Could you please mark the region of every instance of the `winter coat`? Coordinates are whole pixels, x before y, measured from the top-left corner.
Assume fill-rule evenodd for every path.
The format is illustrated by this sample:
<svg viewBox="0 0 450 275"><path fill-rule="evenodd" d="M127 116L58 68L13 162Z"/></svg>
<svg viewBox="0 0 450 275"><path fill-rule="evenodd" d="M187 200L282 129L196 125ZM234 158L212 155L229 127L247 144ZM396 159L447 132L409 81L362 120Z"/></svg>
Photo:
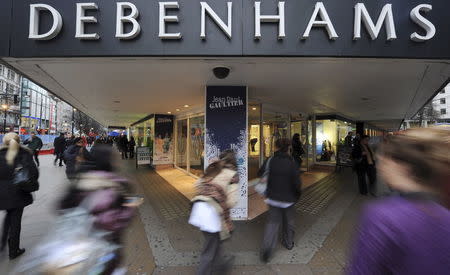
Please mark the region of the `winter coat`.
<svg viewBox="0 0 450 275"><path fill-rule="evenodd" d="M354 168L358 170L359 169L366 169L369 165L368 160L368 156L363 154L364 151L361 144L355 144L355 145L352 152L352 157L354 165ZM373 162L375 165L375 156L370 146L367 146L369 151L371 152L373 158Z"/></svg>
<svg viewBox="0 0 450 275"><path fill-rule="evenodd" d="M22 208L32 203L33 199L30 193L23 191L16 186L12 184L14 169L19 164L29 169L30 175L32 180L37 181L39 176L39 172L33 159L32 154L28 148L21 146L15 160L14 166L9 166L6 162L6 157L7 148L5 147L0 148L0 210L4 210L18 208Z"/></svg>
<svg viewBox="0 0 450 275"><path fill-rule="evenodd" d="M275 152L274 156L271 158L269 166L269 174L266 193L267 198L278 201L287 202L297 202L301 194L301 184L298 166L297 165L288 153L279 152ZM266 167L267 159L258 172L259 177L263 175Z"/></svg>
<svg viewBox="0 0 450 275"><path fill-rule="evenodd" d="M59 154L63 153L66 147L66 139L62 136L58 136L60 137L55 138L54 143L54 150L55 154Z"/></svg>
<svg viewBox="0 0 450 275"><path fill-rule="evenodd" d="M43 146L43 142L42 141L39 137L35 136L34 138L31 138L25 141L24 140L24 144L28 145L28 148L34 151L40 150Z"/></svg>
<svg viewBox="0 0 450 275"><path fill-rule="evenodd" d="M86 149L85 147L81 147L76 145L72 145L68 147L64 153L64 158L66 162L66 173L69 178L73 177L76 174L80 159L87 160L91 160L91 158L90 154Z"/></svg>

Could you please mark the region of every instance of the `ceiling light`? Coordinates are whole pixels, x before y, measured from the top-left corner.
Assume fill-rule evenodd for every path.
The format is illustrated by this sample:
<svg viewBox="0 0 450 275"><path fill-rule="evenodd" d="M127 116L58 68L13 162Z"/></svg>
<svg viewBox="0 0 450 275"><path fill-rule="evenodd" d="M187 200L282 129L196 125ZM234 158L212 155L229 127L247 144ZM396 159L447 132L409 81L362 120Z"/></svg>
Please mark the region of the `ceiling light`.
<svg viewBox="0 0 450 275"><path fill-rule="evenodd" d="M180 109L176 109L176 111L180 111Z"/></svg>
<svg viewBox="0 0 450 275"><path fill-rule="evenodd" d="M252 110L254 110L254 111L258 109L255 107L253 107Z"/></svg>
<svg viewBox="0 0 450 275"><path fill-rule="evenodd" d="M170 110L168 113L167 111L167 114L171 114Z"/></svg>
<svg viewBox="0 0 450 275"><path fill-rule="evenodd" d="M188 105L184 105L185 108L188 108L190 106Z"/></svg>

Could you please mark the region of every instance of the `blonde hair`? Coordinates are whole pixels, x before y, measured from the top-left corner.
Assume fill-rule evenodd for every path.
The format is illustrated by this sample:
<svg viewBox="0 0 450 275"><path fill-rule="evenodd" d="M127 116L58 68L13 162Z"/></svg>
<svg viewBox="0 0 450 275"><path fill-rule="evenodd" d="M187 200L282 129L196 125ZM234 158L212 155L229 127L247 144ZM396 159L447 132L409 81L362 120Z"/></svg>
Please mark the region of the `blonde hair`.
<svg viewBox="0 0 450 275"><path fill-rule="evenodd" d="M14 161L19 152L20 148L20 138L18 134L10 132L12 133L7 133L3 138L3 145L8 148L6 154L5 158L8 165L10 166L14 165Z"/></svg>

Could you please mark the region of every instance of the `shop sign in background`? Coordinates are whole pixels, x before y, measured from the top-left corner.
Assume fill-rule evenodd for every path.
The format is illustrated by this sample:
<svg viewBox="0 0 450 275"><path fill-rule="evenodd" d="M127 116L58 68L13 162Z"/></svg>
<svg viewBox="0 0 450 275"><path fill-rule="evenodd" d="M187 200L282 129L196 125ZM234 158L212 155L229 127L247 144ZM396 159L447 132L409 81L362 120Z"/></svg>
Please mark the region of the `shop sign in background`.
<svg viewBox="0 0 450 275"><path fill-rule="evenodd" d="M173 127L174 125L173 116L169 115L155 115L155 136L154 149L153 164L156 165L173 164L174 145L173 142Z"/></svg>
<svg viewBox="0 0 450 275"><path fill-rule="evenodd" d="M248 152L247 147L247 88L242 86L209 86L206 90L206 124L205 147L205 168L209 164L218 159L220 152L230 149L235 150L237 159L240 189L238 204L231 211L232 218L238 220L247 219L248 207L248 185L247 156Z"/></svg>

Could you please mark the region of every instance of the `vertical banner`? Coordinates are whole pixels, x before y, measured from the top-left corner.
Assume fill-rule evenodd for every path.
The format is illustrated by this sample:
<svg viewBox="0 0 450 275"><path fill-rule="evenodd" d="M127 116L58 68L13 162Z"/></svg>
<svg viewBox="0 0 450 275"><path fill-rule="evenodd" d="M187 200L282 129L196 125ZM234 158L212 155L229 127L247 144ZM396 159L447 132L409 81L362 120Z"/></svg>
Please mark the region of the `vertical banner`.
<svg viewBox="0 0 450 275"><path fill-rule="evenodd" d="M174 119L172 115L161 115L155 114L155 135L154 148L153 165L158 165L173 164L174 145L173 142L173 135Z"/></svg>
<svg viewBox="0 0 450 275"><path fill-rule="evenodd" d="M247 156L248 152L247 139L247 87L241 86L210 86L206 88L206 113L205 117L206 121L205 150L205 166L218 159L220 152L229 149L235 150L236 154L238 166L239 182L240 188L238 204L231 211L232 218L236 220L243 220L247 219L248 213L248 185Z"/></svg>

